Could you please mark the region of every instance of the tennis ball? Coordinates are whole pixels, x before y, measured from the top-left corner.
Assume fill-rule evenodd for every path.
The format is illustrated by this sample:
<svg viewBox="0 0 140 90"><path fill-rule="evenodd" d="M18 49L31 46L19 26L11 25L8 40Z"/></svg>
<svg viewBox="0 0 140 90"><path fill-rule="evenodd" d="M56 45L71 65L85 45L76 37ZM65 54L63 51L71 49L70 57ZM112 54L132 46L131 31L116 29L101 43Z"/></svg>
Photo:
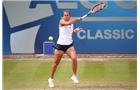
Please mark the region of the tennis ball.
<svg viewBox="0 0 140 90"><path fill-rule="evenodd" d="M53 40L53 37L51 36L50 35L48 39L51 41Z"/></svg>

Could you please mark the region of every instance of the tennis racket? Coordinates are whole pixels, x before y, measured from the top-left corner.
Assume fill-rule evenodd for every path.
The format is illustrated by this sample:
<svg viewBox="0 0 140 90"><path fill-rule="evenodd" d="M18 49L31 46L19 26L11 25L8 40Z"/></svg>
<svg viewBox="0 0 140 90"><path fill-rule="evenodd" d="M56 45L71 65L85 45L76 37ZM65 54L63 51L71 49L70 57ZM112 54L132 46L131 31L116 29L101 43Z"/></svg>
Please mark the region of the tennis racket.
<svg viewBox="0 0 140 90"><path fill-rule="evenodd" d="M106 4L102 2L100 4L96 4L88 13L81 17L82 19L90 15L91 14L101 11L104 7L105 9Z"/></svg>

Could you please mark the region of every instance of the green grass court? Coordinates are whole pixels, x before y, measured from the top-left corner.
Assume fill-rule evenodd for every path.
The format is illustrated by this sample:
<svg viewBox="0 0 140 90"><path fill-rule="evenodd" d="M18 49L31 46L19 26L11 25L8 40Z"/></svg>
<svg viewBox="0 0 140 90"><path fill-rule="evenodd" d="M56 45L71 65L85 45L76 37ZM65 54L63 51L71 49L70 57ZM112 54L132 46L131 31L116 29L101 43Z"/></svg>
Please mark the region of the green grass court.
<svg viewBox="0 0 140 90"><path fill-rule="evenodd" d="M53 62L53 60L7 60L3 60L3 67L2 65L3 73L2 71L3 79L3 90L136 90L137 86L137 59L135 58L129 58L131 59L123 58L117 59L109 58L105 58L106 60L99 61L87 60L82 60L78 61L78 68L77 75L80 83L78 84L74 84L71 79L70 79L72 75L71 62L70 60L62 60L59 65L56 72L54 77L55 79L55 87L53 88L49 88L47 79L48 80L50 73L50 69Z"/></svg>

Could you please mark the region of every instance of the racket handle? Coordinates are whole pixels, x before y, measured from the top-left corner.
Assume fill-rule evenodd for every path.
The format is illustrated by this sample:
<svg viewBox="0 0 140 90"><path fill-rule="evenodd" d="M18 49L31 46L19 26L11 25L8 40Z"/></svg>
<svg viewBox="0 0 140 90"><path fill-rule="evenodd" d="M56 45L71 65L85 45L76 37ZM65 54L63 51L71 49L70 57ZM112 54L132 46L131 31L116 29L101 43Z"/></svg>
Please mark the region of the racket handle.
<svg viewBox="0 0 140 90"><path fill-rule="evenodd" d="M86 17L87 15L88 14L85 15L81 17L82 19Z"/></svg>

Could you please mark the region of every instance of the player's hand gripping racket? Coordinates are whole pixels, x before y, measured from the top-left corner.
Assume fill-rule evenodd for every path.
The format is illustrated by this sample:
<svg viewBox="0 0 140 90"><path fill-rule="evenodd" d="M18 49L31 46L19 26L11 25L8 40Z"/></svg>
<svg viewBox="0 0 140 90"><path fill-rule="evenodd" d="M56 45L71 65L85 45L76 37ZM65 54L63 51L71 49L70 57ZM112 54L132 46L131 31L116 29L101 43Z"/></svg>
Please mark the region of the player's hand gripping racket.
<svg viewBox="0 0 140 90"><path fill-rule="evenodd" d="M93 13L95 13L101 11L104 7L105 9L106 4L105 3L101 3L96 5L88 12L88 13L81 17L82 19L88 16Z"/></svg>

